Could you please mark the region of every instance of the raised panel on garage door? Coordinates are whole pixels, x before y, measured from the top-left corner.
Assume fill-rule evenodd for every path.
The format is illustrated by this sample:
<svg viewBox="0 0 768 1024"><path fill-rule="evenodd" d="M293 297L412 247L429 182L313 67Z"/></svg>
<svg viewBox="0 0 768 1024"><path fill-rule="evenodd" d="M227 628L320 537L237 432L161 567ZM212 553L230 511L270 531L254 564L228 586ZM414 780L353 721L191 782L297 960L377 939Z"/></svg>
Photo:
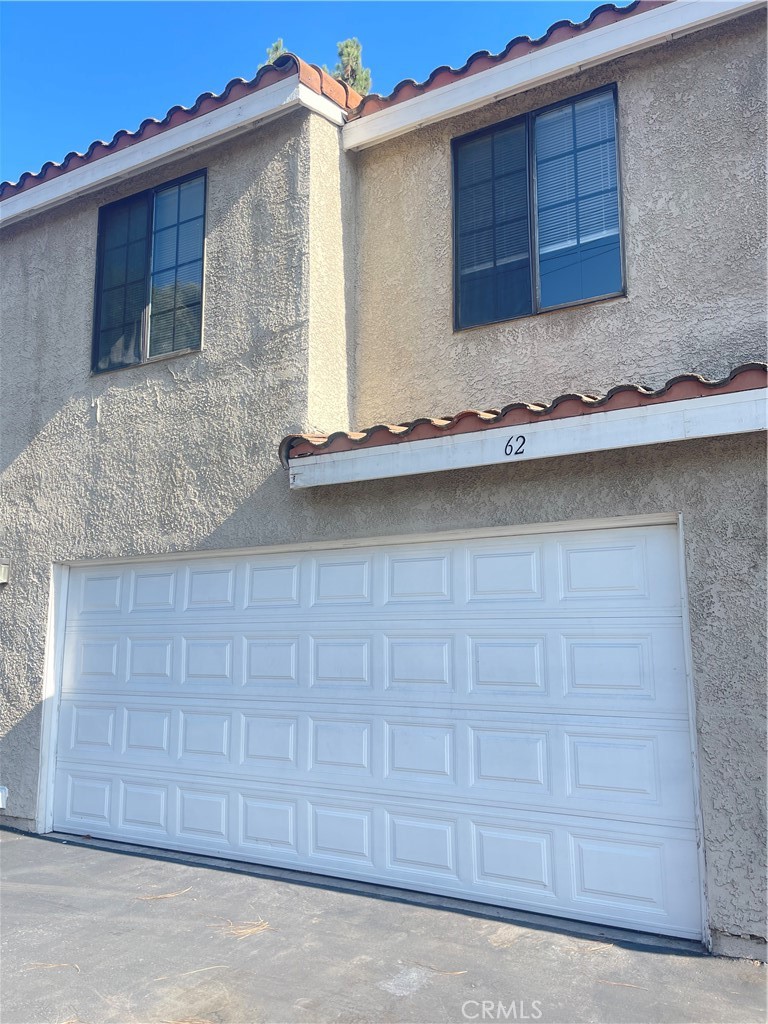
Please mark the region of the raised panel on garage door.
<svg viewBox="0 0 768 1024"><path fill-rule="evenodd" d="M620 926L692 937L701 935L700 894L676 530L657 526L394 543L88 567L71 570L65 632L54 815L56 829L366 880Z"/></svg>

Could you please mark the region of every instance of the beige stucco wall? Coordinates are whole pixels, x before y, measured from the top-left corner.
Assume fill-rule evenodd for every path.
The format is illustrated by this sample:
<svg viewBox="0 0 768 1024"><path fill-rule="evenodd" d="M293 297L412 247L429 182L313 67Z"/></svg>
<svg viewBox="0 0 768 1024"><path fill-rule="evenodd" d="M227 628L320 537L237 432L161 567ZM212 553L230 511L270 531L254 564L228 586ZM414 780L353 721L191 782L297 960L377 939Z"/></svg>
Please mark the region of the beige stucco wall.
<svg viewBox="0 0 768 1024"><path fill-rule="evenodd" d="M766 823L764 581L765 472L763 439L757 435L695 442L352 485L290 493L284 471L263 462L255 469L240 458L201 460L195 495L163 476L159 463L145 469L143 490L151 508L139 524L118 499L120 470L105 463L100 514L106 528L89 540L80 532L85 510L99 503L86 495L91 478L87 455L72 455L68 474L78 479L77 492L58 499L55 490L40 495L19 516L19 529L37 533L37 545L31 553L22 542L16 550L12 582L0 595L3 640L11 649L5 671L2 727L7 736L2 763L3 781L10 786L10 813L25 819L35 814L45 622L51 562L99 555L112 556L185 549L209 550L250 548L264 544L413 533L681 511L684 521L709 922L716 952L758 956L762 948L753 938L764 934ZM224 409L225 433L241 454L248 448L243 439L260 434L241 402ZM174 541L161 512L163 504L186 507L188 545ZM67 446L58 429L48 435L39 456L54 461ZM151 411L163 422L173 404L168 395ZM191 518L202 520L199 529L191 529ZM201 448L212 441L206 431Z"/></svg>
<svg viewBox="0 0 768 1024"><path fill-rule="evenodd" d="M0 238L3 264L2 353L0 551L14 560L12 581L0 596L0 636L5 647L0 725L6 737L1 776L10 789L9 814L34 816L39 719L37 711L45 635L46 595L51 563L79 553L84 557L196 547L218 529L274 469L276 444L287 429L302 429L309 419L310 283L309 219L312 171L309 156L310 114L291 114L230 143L6 229ZM208 172L203 348L200 353L96 376L89 375L98 206L203 166ZM346 383L341 401L332 389L324 412L313 394L314 415L346 416ZM311 344L322 345L324 330L335 343L336 324L317 317ZM267 521L283 514L267 500L260 511Z"/></svg>
<svg viewBox="0 0 768 1024"><path fill-rule="evenodd" d="M765 164L765 11L731 22L413 132L360 153L360 248L358 372L353 420L356 426L453 413L468 407L489 408L520 400L548 400L566 392L601 393L619 382L641 382L659 386L678 373L689 371L718 376L742 361L765 358L765 258L764 254ZM451 138L610 82L618 84L620 154L627 272L627 298L532 316L497 325L452 331L452 233Z"/></svg>
<svg viewBox="0 0 768 1024"><path fill-rule="evenodd" d="M35 817L40 747L40 710L51 574L53 563L196 550L247 549L269 544L682 511L684 517L710 922L720 950L750 951L738 936L764 934L764 494L763 446L757 437L747 436L291 493L275 454L280 437L297 429L346 427L349 405L360 422L540 394L602 385L648 373L661 380L687 367L712 372L758 353L762 310L747 220L729 225L730 211L751 204L757 185L737 167L740 203L721 195L716 215L724 221L715 268L706 266L711 295L706 305L681 265L651 267L639 246L629 301L453 336L450 327L450 272L423 242L444 228L445 197L435 184L445 168L445 152L423 142L441 138L442 127L414 134L412 158L404 140L380 150L383 172L370 153L344 158L336 130L313 115L294 113L200 155L3 231L3 254L0 555L13 557L11 582L0 590L2 673L0 781L10 790L8 820L27 825ZM203 352L90 378L91 313L98 205L205 165L209 183ZM747 78L756 73L753 38L732 25L712 37L725 54L719 74ZM636 66L633 88L665 152L678 160L654 79ZM658 220L646 224L647 208L678 208L655 184L627 224L632 236L657 251ZM676 250L699 243L698 201L691 197L685 216L694 224ZM678 100L704 133L690 84ZM683 40L689 68L702 64L696 40ZM637 122L632 132L645 133L633 159L642 160L651 129ZM610 310L645 311L630 322ZM391 236L395 230L404 255L401 267ZM640 288L656 288L654 302Z"/></svg>
<svg viewBox="0 0 768 1024"><path fill-rule="evenodd" d="M357 249L355 220L356 180L353 163L344 154L340 131L321 117L312 117L309 122L310 157L304 164L309 190L309 354L307 370L308 404L305 430L321 431L327 423L340 424L336 429L347 429L350 424L353 352L354 269Z"/></svg>

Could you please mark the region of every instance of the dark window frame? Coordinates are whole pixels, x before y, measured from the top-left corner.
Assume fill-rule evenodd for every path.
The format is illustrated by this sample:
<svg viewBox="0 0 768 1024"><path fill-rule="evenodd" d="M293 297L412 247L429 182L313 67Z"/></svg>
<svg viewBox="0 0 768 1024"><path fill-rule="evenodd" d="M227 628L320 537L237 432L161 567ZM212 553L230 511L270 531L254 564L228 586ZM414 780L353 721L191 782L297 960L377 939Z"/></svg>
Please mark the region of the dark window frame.
<svg viewBox="0 0 768 1024"><path fill-rule="evenodd" d="M91 366L91 376L120 371L201 351L203 344L203 315L205 307L205 256L207 232L208 192L207 168L203 168L158 184L100 207L98 212L96 265L93 308ZM203 231L201 259L203 267L201 291L201 314L200 341L198 345L155 355L149 355L150 329L150 313L152 278L152 250L156 195L165 190L197 178L203 178ZM140 352L138 361L99 369L99 337L102 307L104 262L106 235L104 224L106 216L122 206L128 206L144 198L149 199L146 244L145 294L141 320Z"/></svg>
<svg viewBox="0 0 768 1024"><path fill-rule="evenodd" d="M617 82L611 82L560 100L451 139L452 177L452 189L453 329L454 333L477 329L616 298L627 297L627 280L624 227L620 120ZM616 128L616 170L618 213L619 259L621 274L621 288L617 291L549 306L542 308L540 302L539 262L537 257L538 241L538 219L536 213L536 196L537 192L534 121L537 116L608 90L612 93ZM458 211L459 190L457 150L462 144L520 124L525 124L527 145L528 216L529 220L529 253L531 284L531 311L512 316L486 320L481 323L464 326L459 323L460 289Z"/></svg>

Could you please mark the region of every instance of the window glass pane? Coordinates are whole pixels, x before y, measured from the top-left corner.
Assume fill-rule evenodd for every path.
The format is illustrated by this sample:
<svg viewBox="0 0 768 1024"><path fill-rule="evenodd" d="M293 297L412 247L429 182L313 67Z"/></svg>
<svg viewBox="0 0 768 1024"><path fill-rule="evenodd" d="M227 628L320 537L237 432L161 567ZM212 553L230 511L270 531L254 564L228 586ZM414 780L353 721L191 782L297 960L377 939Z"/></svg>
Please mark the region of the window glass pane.
<svg viewBox="0 0 768 1024"><path fill-rule="evenodd" d="M493 157L494 165L493 172L496 179L515 172L525 172L527 168L526 133L524 124L520 123L494 133L493 138Z"/></svg>
<svg viewBox="0 0 768 1024"><path fill-rule="evenodd" d="M165 189L155 195L155 217L152 253L152 300L150 324L149 355L155 356L181 349L199 347L201 331L202 265L204 242L204 206L205 184L203 175L169 189Z"/></svg>
<svg viewBox="0 0 768 1024"><path fill-rule="evenodd" d="M525 123L519 122L456 145L457 315L458 326L467 327L501 320L531 312L531 300L527 139Z"/></svg>
<svg viewBox="0 0 768 1024"><path fill-rule="evenodd" d="M495 309L495 270L487 270L462 277L459 292L459 324L463 327L469 327L488 322L488 309Z"/></svg>
<svg viewBox="0 0 768 1024"><path fill-rule="evenodd" d="M491 228L493 221L493 189L491 181L480 185L460 190L458 197L458 229L460 233L465 233L482 228Z"/></svg>
<svg viewBox="0 0 768 1024"><path fill-rule="evenodd" d="M205 192L204 179L202 177L193 179L182 184L179 189L179 220L184 221L204 214L204 198Z"/></svg>
<svg viewBox="0 0 768 1024"><path fill-rule="evenodd" d="M479 231L460 237L460 266L462 273L482 269L486 269L494 266L494 234L493 229Z"/></svg>
<svg viewBox="0 0 768 1024"><path fill-rule="evenodd" d="M175 302L175 294L176 274L175 270L160 272L153 275L152 286L151 306L153 314L173 309Z"/></svg>
<svg viewBox="0 0 768 1024"><path fill-rule="evenodd" d="M536 198L540 306L544 308L618 292L622 286L619 222L614 96L612 91L606 91L561 106L535 117L534 142L536 165Z"/></svg>
<svg viewBox="0 0 768 1024"><path fill-rule="evenodd" d="M144 281L146 277L146 259L147 253L146 238L138 241L132 242L128 245L127 250L126 280L130 282L140 281Z"/></svg>
<svg viewBox="0 0 768 1024"><path fill-rule="evenodd" d="M537 193L539 209L548 208L556 204L569 201L574 198L576 186L575 165L572 154L538 162L537 170Z"/></svg>
<svg viewBox="0 0 768 1024"><path fill-rule="evenodd" d="M103 293L101 305L101 320L100 325L102 329L120 326L123 322L123 318L125 302L125 287L119 287Z"/></svg>
<svg viewBox="0 0 768 1024"><path fill-rule="evenodd" d="M99 222L99 261L97 285L97 326L93 370L110 369L137 362L140 358L141 329L146 299L146 260L149 211L149 199L145 194L103 210Z"/></svg>
<svg viewBox="0 0 768 1024"><path fill-rule="evenodd" d="M531 298L530 263L526 251L526 260L511 262L500 267L497 273L497 310L499 319L505 319L525 315L531 312Z"/></svg>
<svg viewBox="0 0 768 1024"><path fill-rule="evenodd" d="M104 216L103 225L105 244L105 249L109 249L126 243L128 238L128 229L130 210L127 205L122 205Z"/></svg>
<svg viewBox="0 0 768 1024"><path fill-rule="evenodd" d="M156 231L170 225L175 225L178 220L178 202L179 190L178 185L174 187L160 191L155 195L154 214L154 230Z"/></svg>
<svg viewBox="0 0 768 1024"><path fill-rule="evenodd" d="M174 312L172 308L169 312L157 313L153 311L151 318L151 355L157 355L166 354L173 351L173 332Z"/></svg>
<svg viewBox="0 0 768 1024"><path fill-rule="evenodd" d="M118 347L122 354L122 341L123 333L121 329L100 330L99 339L99 345L100 357L98 367L100 369L106 369L113 365L119 365L119 357L117 354Z"/></svg>
<svg viewBox="0 0 768 1024"><path fill-rule="evenodd" d="M128 240L131 241L146 240L147 230L147 223L148 201L143 197L141 200L130 205L129 221Z"/></svg>
<svg viewBox="0 0 768 1024"><path fill-rule="evenodd" d="M572 104L566 104L536 117L536 152L537 162L541 162L556 156L571 152L573 145L573 135Z"/></svg>
<svg viewBox="0 0 768 1024"><path fill-rule="evenodd" d="M572 203L564 206L539 210L538 231L539 253L544 254L566 247L574 247L576 243L577 224L576 213L576 205Z"/></svg>
<svg viewBox="0 0 768 1024"><path fill-rule="evenodd" d="M177 264L183 264L193 260L199 259L202 251L203 233L203 219L199 218L180 224L178 231L178 245Z"/></svg>
<svg viewBox="0 0 768 1024"><path fill-rule="evenodd" d="M575 130L577 147L582 148L603 141L615 141L615 121L614 98L612 92L604 92L580 100L575 103Z"/></svg>
<svg viewBox="0 0 768 1024"><path fill-rule="evenodd" d="M200 305L176 308L175 320L174 350L196 347L199 342L201 309Z"/></svg>
<svg viewBox="0 0 768 1024"><path fill-rule="evenodd" d="M187 181L104 208L99 221L99 256L93 368L100 371L140 361L142 357L142 332L148 319L150 355L164 354L179 348L194 348L200 345L204 232L205 176L200 175ZM148 299L152 305L149 315L145 317Z"/></svg>
<svg viewBox="0 0 768 1024"><path fill-rule="evenodd" d="M517 220L498 226L496 232L496 261L497 265L516 260L528 261L529 253L529 246L527 221Z"/></svg>
<svg viewBox="0 0 768 1024"><path fill-rule="evenodd" d="M161 230L154 230L152 262L153 271L158 271L176 266L177 227L175 225Z"/></svg>
<svg viewBox="0 0 768 1024"><path fill-rule="evenodd" d="M125 291L125 302L124 323L131 324L141 320L145 304L146 294L146 286L144 280L128 285Z"/></svg>
<svg viewBox="0 0 768 1024"><path fill-rule="evenodd" d="M525 219L527 226L528 210L527 184L524 173L516 173L498 180L495 184L494 194L495 214L497 222L521 218Z"/></svg>
<svg viewBox="0 0 768 1024"><path fill-rule="evenodd" d="M125 281L126 277L126 266L127 246L119 246L112 249L107 249L104 254L102 267L103 275L103 284L104 288L111 288L122 285Z"/></svg>
<svg viewBox="0 0 768 1024"><path fill-rule="evenodd" d="M98 359L94 370L105 370L138 363L140 358L139 335L131 328L124 330L122 328L117 330L101 331L98 338Z"/></svg>
<svg viewBox="0 0 768 1024"><path fill-rule="evenodd" d="M577 152L577 171L579 183L579 194L583 195L608 189L615 189L617 184L616 167L616 152L615 143L611 142L591 147Z"/></svg>
<svg viewBox="0 0 768 1024"><path fill-rule="evenodd" d="M490 136L486 136L461 145L457 152L458 172L460 187L464 187L490 180L492 172L492 140Z"/></svg>
<svg viewBox="0 0 768 1024"><path fill-rule="evenodd" d="M593 197L581 200L578 205L580 233L580 240L582 244L610 235L618 234L618 208L615 192L599 194Z"/></svg>
<svg viewBox="0 0 768 1024"><path fill-rule="evenodd" d="M176 275L176 295L175 300L176 306L187 306L200 303L202 299L202 261L198 261L179 268Z"/></svg>

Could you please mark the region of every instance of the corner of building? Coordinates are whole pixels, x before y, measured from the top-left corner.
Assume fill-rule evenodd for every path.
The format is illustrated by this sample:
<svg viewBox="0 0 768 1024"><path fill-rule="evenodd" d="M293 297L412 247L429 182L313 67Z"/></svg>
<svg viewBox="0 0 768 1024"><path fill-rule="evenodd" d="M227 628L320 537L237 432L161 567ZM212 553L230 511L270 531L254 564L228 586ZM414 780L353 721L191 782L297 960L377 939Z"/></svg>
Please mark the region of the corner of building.
<svg viewBox="0 0 768 1024"><path fill-rule="evenodd" d="M752 935L734 935L714 930L711 937L712 941L712 947L711 951L714 955L732 958L745 959L763 962L768 961L768 941L763 937Z"/></svg>
<svg viewBox="0 0 768 1024"><path fill-rule="evenodd" d="M310 115L309 120L309 312L307 426L311 430L349 429L350 423L350 384L352 363L354 278L356 250L354 209L355 189L353 158L344 152L340 129L320 116Z"/></svg>

